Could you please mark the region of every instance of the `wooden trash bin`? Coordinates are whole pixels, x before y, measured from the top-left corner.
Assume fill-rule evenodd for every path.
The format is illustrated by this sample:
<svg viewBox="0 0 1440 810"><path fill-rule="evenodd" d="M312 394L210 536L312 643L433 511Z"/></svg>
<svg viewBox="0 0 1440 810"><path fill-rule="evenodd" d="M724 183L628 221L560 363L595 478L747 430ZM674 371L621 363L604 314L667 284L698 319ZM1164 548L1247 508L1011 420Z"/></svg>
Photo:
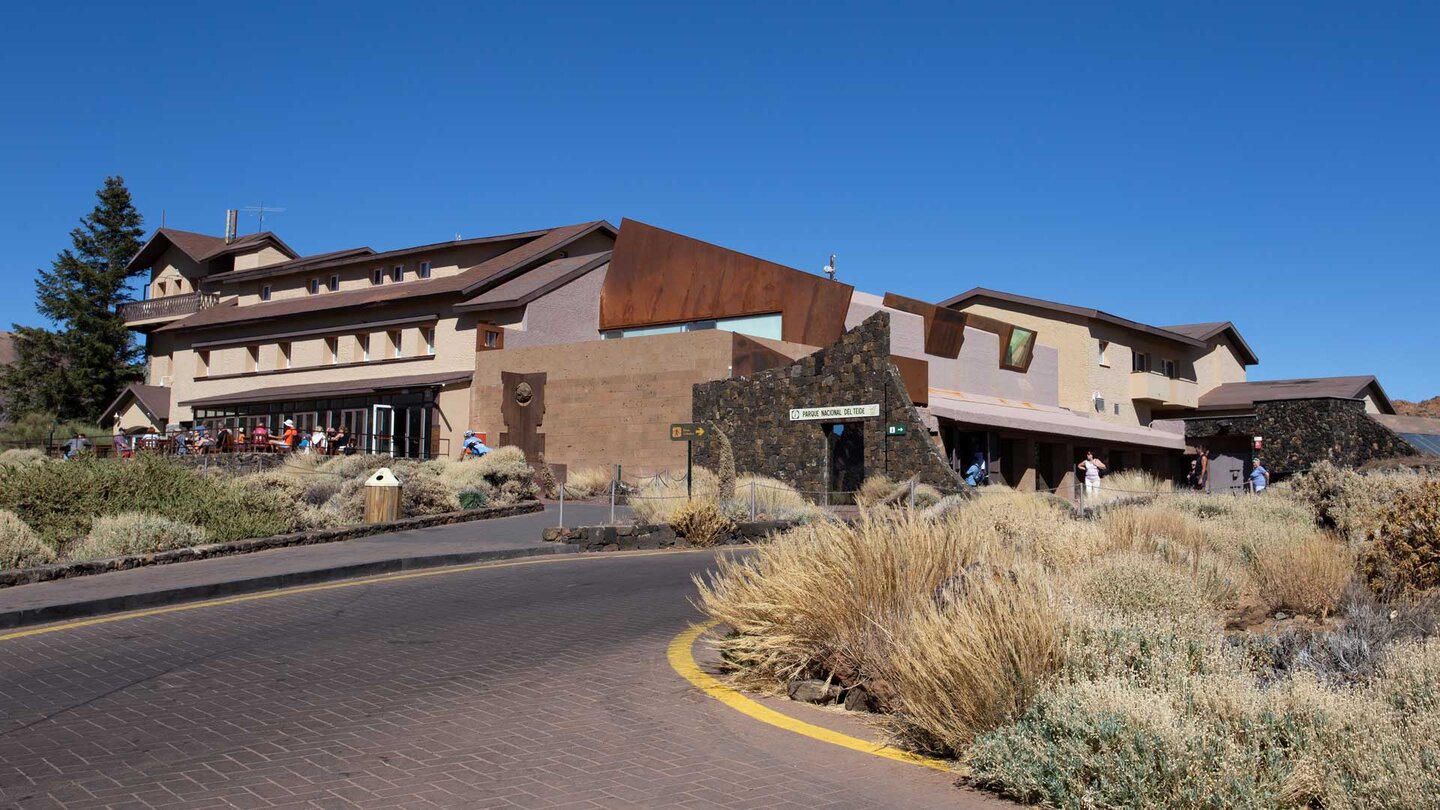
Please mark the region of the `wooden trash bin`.
<svg viewBox="0 0 1440 810"><path fill-rule="evenodd" d="M391 522L399 519L402 493L402 485L389 468L381 468L369 476L366 482L365 505L365 523Z"/></svg>

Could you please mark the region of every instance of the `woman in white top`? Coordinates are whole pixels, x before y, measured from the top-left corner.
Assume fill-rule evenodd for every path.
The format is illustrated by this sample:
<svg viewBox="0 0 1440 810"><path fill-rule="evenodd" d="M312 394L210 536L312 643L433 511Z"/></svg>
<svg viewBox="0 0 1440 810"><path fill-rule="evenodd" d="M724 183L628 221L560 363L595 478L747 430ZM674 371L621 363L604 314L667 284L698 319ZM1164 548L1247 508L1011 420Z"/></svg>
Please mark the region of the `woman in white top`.
<svg viewBox="0 0 1440 810"><path fill-rule="evenodd" d="M1084 473L1084 494L1088 498L1099 493L1101 472L1106 469L1106 465L1095 456L1094 451L1087 451L1086 458L1077 465L1077 469Z"/></svg>

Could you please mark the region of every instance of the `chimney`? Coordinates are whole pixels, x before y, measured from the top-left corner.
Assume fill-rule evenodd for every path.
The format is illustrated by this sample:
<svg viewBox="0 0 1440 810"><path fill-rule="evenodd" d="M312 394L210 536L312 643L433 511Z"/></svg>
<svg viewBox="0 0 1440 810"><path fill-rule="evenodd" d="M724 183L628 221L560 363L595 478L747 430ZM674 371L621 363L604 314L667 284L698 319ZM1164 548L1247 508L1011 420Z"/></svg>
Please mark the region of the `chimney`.
<svg viewBox="0 0 1440 810"><path fill-rule="evenodd" d="M226 218L225 235L224 240L226 244L232 243L236 237L238 228L238 209L227 209L226 214Z"/></svg>

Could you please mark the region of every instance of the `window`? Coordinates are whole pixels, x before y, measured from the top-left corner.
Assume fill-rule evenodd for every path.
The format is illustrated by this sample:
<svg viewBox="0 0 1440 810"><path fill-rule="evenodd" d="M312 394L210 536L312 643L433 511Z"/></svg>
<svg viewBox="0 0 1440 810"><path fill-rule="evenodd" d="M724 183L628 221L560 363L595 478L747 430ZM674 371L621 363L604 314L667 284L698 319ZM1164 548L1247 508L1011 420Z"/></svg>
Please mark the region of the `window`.
<svg viewBox="0 0 1440 810"><path fill-rule="evenodd" d="M1178 376L1177 362L1172 359L1162 359L1162 371L1167 378L1174 379Z"/></svg>
<svg viewBox="0 0 1440 810"><path fill-rule="evenodd" d="M338 337L328 337L324 339L325 349L325 360L327 364L334 365L338 363Z"/></svg>
<svg viewBox="0 0 1440 810"><path fill-rule="evenodd" d="M1098 343L1098 361L1100 366L1109 367L1108 355L1109 342L1101 339Z"/></svg>
<svg viewBox="0 0 1440 810"><path fill-rule="evenodd" d="M196 360L196 366L195 377L203 377L208 375L209 357L209 350L198 350L195 352Z"/></svg>
<svg viewBox="0 0 1440 810"><path fill-rule="evenodd" d="M328 278L327 287L329 291L334 292L338 291L340 286L340 276L337 274L333 274Z"/></svg>
<svg viewBox="0 0 1440 810"><path fill-rule="evenodd" d="M431 263L428 261L418 263L417 276L420 279L429 279L431 276Z"/></svg>
<svg viewBox="0 0 1440 810"><path fill-rule="evenodd" d="M402 357L403 342L402 330L392 330L387 333L389 353L390 358L398 358Z"/></svg>
<svg viewBox="0 0 1440 810"><path fill-rule="evenodd" d="M376 268L372 270L371 281L372 285L379 285L383 283L384 279L384 268Z"/></svg>
<svg viewBox="0 0 1440 810"><path fill-rule="evenodd" d="M319 278L313 278L308 281L307 286L309 294L314 295L319 293L321 285Z"/></svg>
<svg viewBox="0 0 1440 810"><path fill-rule="evenodd" d="M432 356L435 354L435 328L431 326L423 326L420 331L426 350L426 354Z"/></svg>
<svg viewBox="0 0 1440 810"><path fill-rule="evenodd" d="M369 335L359 335L356 337L357 343L357 351L361 361L369 361L370 357L369 348Z"/></svg>
<svg viewBox="0 0 1440 810"><path fill-rule="evenodd" d="M270 285L263 285L260 290L260 299L263 301L267 301L271 300L272 288Z"/></svg>
<svg viewBox="0 0 1440 810"><path fill-rule="evenodd" d="M1013 325L1008 329L1001 345L1001 357L1000 364L1002 369L1024 372L1028 370L1033 354L1036 332Z"/></svg>
<svg viewBox="0 0 1440 810"><path fill-rule="evenodd" d="M702 320L679 324L634 327L616 330L608 330L602 333L602 339L613 339L693 331L722 330L763 338L782 339L782 315L777 313L759 315Z"/></svg>
<svg viewBox="0 0 1440 810"><path fill-rule="evenodd" d="M1149 358L1146 353L1136 352L1132 356L1132 372L1137 373L1147 372L1149 369Z"/></svg>
<svg viewBox="0 0 1440 810"><path fill-rule="evenodd" d="M167 293L167 281L161 280L156 283L157 297L164 297Z"/></svg>
<svg viewBox="0 0 1440 810"><path fill-rule="evenodd" d="M403 281L404 275L404 264L400 265L396 265L392 268L391 275L392 281L397 282Z"/></svg>
<svg viewBox="0 0 1440 810"><path fill-rule="evenodd" d="M246 348L245 369L246 372L257 372L259 363L259 346L250 346Z"/></svg>
<svg viewBox="0 0 1440 810"><path fill-rule="evenodd" d="M503 328L481 323L478 327L477 344L478 351L503 349Z"/></svg>
<svg viewBox="0 0 1440 810"><path fill-rule="evenodd" d="M277 369L287 369L291 368L291 342L281 342L277 344Z"/></svg>

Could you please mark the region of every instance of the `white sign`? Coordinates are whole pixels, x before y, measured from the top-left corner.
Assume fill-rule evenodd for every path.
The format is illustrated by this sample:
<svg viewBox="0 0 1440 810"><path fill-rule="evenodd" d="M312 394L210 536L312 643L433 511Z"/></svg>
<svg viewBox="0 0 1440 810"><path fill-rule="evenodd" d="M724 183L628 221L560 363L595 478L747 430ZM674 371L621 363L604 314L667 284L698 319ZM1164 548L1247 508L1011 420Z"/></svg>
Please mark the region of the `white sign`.
<svg viewBox="0 0 1440 810"><path fill-rule="evenodd" d="M790 409L790 421L802 421L828 419L848 419L855 418L876 417L880 415L880 404L866 404L864 405L830 406Z"/></svg>

